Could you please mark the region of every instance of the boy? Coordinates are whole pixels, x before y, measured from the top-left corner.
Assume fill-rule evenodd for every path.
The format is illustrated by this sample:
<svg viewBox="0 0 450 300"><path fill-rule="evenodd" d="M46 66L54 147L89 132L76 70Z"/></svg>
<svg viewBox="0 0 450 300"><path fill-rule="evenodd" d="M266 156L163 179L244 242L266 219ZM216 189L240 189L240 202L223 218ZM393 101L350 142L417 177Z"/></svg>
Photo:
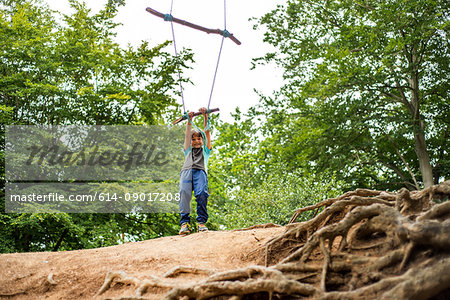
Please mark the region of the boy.
<svg viewBox="0 0 450 300"><path fill-rule="evenodd" d="M207 200L209 196L207 189L207 165L211 149L211 143L207 109L203 107L199 110L202 114L204 118L204 132L199 129L195 124L191 123L193 117L193 112L189 112L189 118L186 126L184 147L185 161L181 171L180 180L180 197L179 208L181 216L180 222L181 228L179 232L180 235L191 233L190 218L190 204L193 190L196 198L197 206L197 216L196 220L198 225L198 231L200 232L208 230L205 224L208 220L207 205ZM192 126L199 131L192 131Z"/></svg>

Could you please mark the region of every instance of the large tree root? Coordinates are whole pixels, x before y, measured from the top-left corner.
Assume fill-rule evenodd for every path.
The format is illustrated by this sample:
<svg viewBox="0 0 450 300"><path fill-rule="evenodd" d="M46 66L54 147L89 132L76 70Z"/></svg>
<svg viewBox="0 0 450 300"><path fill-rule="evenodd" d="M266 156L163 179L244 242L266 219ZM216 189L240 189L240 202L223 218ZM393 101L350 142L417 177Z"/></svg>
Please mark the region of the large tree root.
<svg viewBox="0 0 450 300"><path fill-rule="evenodd" d="M290 224L286 231L282 234L268 242L265 247L265 265L267 266L269 262L268 259L271 249L275 247L282 248L286 242L291 240L294 238L302 242L306 242L310 235L318 229L318 228L326 226L330 221L334 215L341 214L350 210L356 206L367 206L376 203L384 204L387 206L395 206L394 199L390 194L387 194L386 198L378 197L381 193L379 192L376 197L364 197L348 193L350 197L341 197L321 202L328 204L332 202L332 204L314 218L306 222ZM360 190L364 195L368 193L368 190Z"/></svg>
<svg viewBox="0 0 450 300"><path fill-rule="evenodd" d="M402 275L390 277L379 281L373 284L353 291L341 292L330 292L324 295L319 299L365 299L369 298L384 299L428 299L449 288L450 274L448 270L450 267L450 257L440 260L435 260L426 267L420 265L409 270Z"/></svg>
<svg viewBox="0 0 450 300"><path fill-rule="evenodd" d="M101 295L102 294L109 289L114 280L117 282L124 284L130 284L136 286L137 288L135 292L137 297L141 297L144 292L150 287L170 288L174 288L174 284L169 283L152 275L150 279L141 280L135 277L129 276L123 271L110 271L106 276L104 283L95 296Z"/></svg>
<svg viewBox="0 0 450 300"><path fill-rule="evenodd" d="M137 287L136 297L143 297L148 286L158 286L170 289L163 299L226 299L261 298L279 298L342 299L428 299L434 297L442 299L450 294L450 202L446 201L450 196L450 181L414 193L404 189L396 193L368 190L357 190L296 211L290 221L294 222L300 213L324 207L323 211L310 220L302 223L292 223L287 226L285 232L270 241L256 252L265 257L266 266L254 266L220 273L182 266L167 273L165 277L176 276L182 272L210 275L199 282L182 286L169 284L166 278L148 278L146 284L121 272L109 274L98 294L107 290L115 278L124 283L131 283ZM435 205L435 199L443 203Z"/></svg>

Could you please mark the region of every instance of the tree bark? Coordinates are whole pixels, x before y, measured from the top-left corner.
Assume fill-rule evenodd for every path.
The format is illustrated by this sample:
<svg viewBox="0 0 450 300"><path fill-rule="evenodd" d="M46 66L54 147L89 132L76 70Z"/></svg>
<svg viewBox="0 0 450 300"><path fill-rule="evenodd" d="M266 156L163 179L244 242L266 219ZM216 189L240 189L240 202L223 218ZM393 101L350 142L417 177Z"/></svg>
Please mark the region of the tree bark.
<svg viewBox="0 0 450 300"><path fill-rule="evenodd" d="M434 185L433 176L433 169L430 163L429 155L427 149L425 137L425 125L420 115L419 79L418 66L417 46L413 46L411 52L411 62L412 71L410 81L410 86L412 91L411 100L411 105L413 109L412 116L414 121L413 126L415 145L415 151L419 162L419 166L423 182L425 188Z"/></svg>
<svg viewBox="0 0 450 300"><path fill-rule="evenodd" d="M414 136L415 138L415 151L419 161L419 165L422 176L423 183L425 188L434 185L433 176L433 169L430 163L430 159L428 153L425 140L424 133L419 131L420 132L415 132Z"/></svg>

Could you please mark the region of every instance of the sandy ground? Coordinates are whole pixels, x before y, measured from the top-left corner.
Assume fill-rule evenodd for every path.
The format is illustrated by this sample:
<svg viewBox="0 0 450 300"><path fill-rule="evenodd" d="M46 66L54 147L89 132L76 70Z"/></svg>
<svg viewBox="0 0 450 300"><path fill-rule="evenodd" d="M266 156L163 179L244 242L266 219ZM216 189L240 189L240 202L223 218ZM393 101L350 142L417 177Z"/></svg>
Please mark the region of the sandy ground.
<svg viewBox="0 0 450 300"><path fill-rule="evenodd" d="M0 255L0 299L92 299L102 285L108 271L124 271L128 275L141 279L145 279L152 275L161 277L168 271L178 266L187 266L222 271L235 269L251 265L257 264L256 256L248 255L253 250L265 244L270 238L280 234L284 231L284 227L273 227L233 231L211 231L203 233L197 233L186 236L173 236L109 247L95 249L59 252L17 253ZM108 291L95 299L116 298L134 295L135 289L134 285L113 284ZM208 275L182 274L170 280L180 284L203 280ZM152 299L160 299L167 290L159 288L153 288L148 290L145 296ZM50 273L55 284L49 284L48 278Z"/></svg>

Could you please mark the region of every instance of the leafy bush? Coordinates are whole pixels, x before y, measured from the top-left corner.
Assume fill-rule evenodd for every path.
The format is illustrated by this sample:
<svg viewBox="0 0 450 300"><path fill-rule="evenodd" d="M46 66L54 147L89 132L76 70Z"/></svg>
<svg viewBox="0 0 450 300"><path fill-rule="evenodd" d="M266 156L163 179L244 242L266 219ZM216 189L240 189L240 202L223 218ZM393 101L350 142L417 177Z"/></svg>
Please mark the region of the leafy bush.
<svg viewBox="0 0 450 300"><path fill-rule="evenodd" d="M212 219L219 223L224 225L227 229L244 228L257 224L268 223L272 222L278 224L283 225L287 224L296 209L317 203L325 199L339 195L343 191L338 187L343 185L341 182L337 182L334 176L314 175L305 176L297 172L282 174L281 171L277 174L273 174L259 186L248 188L242 188L236 191L230 192L229 199L222 208L213 207L211 214L213 214ZM296 221L308 220L314 212L309 212L301 215Z"/></svg>

